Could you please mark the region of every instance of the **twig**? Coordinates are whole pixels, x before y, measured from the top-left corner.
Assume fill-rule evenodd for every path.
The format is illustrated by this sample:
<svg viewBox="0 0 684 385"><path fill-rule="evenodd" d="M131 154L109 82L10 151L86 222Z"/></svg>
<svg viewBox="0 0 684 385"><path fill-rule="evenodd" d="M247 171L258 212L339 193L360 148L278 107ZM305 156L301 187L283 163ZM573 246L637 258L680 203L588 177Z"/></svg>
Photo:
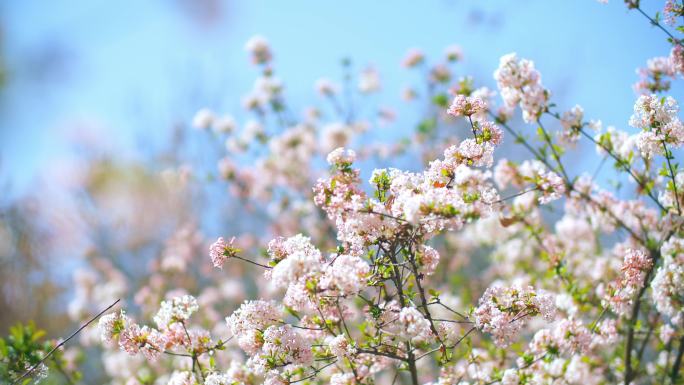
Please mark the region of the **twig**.
<svg viewBox="0 0 684 385"><path fill-rule="evenodd" d="M537 119L536 123L537 123L542 132L544 139L548 145L552 153L554 159L558 165L560 172L565 179L568 187L572 187L572 182L563 165L561 161L561 158L550 136L545 128L542 124L540 119Z"/></svg>
<svg viewBox="0 0 684 385"><path fill-rule="evenodd" d="M13 382L12 385L16 385L23 379L32 373L36 368L42 364L58 349L64 345L90 324L101 316L106 312L116 305L121 300L117 298L117 300L88 321L71 334L70 336L58 344L47 353L39 362L35 364L30 368L22 375Z"/></svg>
<svg viewBox="0 0 684 385"><path fill-rule="evenodd" d="M239 256L233 256L233 258L235 258L251 264L267 269L272 269L272 267L270 266L264 265L254 261L248 260L250 259L243 258Z"/></svg>
<svg viewBox="0 0 684 385"><path fill-rule="evenodd" d="M641 13L642 15L648 19L653 26L657 27L667 34L669 38L671 38L673 42L677 44L678 45L682 45L682 43L670 32L666 29L661 24L646 13L639 7L636 7L637 11Z"/></svg>
<svg viewBox="0 0 684 385"><path fill-rule="evenodd" d="M540 188L536 187L534 187L519 192L507 197L502 198L494 202L495 203L501 203L506 201L534 191L538 190Z"/></svg>
<svg viewBox="0 0 684 385"><path fill-rule="evenodd" d="M679 347L677 355L671 374L671 379L672 384L675 384L679 375L680 375L680 369L683 357L684 357L684 335L680 340Z"/></svg>
<svg viewBox="0 0 684 385"><path fill-rule="evenodd" d="M682 212L679 201L679 196L677 187L677 183L672 164L671 163L672 153L668 149L665 140L662 140L661 143L662 143L669 172L672 183L674 196L675 201L678 214L681 216Z"/></svg>

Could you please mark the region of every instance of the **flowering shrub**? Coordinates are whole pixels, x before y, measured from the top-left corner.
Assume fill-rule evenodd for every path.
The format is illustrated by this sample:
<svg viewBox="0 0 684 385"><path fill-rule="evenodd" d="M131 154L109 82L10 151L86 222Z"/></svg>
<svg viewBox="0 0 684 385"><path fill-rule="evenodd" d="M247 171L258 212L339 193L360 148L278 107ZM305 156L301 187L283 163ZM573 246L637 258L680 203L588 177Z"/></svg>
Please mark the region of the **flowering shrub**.
<svg viewBox="0 0 684 385"><path fill-rule="evenodd" d="M630 133L586 119L580 105L564 111L555 105L532 61L510 53L502 57L494 76L502 102L497 104L494 92L465 77L453 82L451 67L463 57L459 49L448 47L444 61L425 72L429 93L423 97L433 115L420 122L417 129L418 157L428 160L419 169L376 168L364 183L358 163L387 154L399 156L413 150L405 144L350 149L368 126L342 98L340 86L324 78L316 83L317 91L329 104L337 121L318 129L321 111L311 111L300 121L293 116L273 67L274 54L265 38L255 37L245 47L262 73L243 105L257 117L238 132L236 120L204 108L193 118L194 127L224 136L230 155L218 161L217 173L247 210L267 206L268 231L251 235L225 234L207 247L195 227L182 226L166 244L161 255L152 265L152 276L131 296L141 309L137 319L122 309L98 319L106 372L116 384L377 384L544 384L683 383L684 327L684 230L682 218L684 179L673 151L684 145L684 130L677 101L665 94L678 76L684 76L684 41L671 36L670 57L653 59L640 71ZM568 150L585 138L602 158L612 161L618 173L635 187L631 193L619 195L596 184L595 173L572 174ZM77 277L79 303L125 296L128 291L114 267L103 262ZM358 94L370 94L380 87L378 72L368 67L359 73ZM530 157L519 162L498 156L505 142L518 144ZM428 58L415 48L402 61L407 70L428 65ZM196 249L203 249L203 266L214 266L214 270L189 271L188 263ZM666 2L666 22L675 24L684 9L678 1ZM348 62L344 88L353 87ZM643 13L637 1L625 1L628 7ZM81 342L94 344L92 333L85 332ZM407 90L407 100L421 98L415 90ZM439 130L459 130L457 138ZM108 286L94 284L101 276ZM667 31L657 18L651 22ZM320 171L323 158L329 171Z"/></svg>

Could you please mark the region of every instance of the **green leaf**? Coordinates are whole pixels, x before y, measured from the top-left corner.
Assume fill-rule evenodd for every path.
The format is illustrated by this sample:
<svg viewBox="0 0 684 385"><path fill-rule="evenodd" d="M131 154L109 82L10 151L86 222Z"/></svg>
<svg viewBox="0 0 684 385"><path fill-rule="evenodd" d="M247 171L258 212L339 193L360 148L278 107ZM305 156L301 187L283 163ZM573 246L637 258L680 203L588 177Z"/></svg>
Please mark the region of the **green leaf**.
<svg viewBox="0 0 684 385"><path fill-rule="evenodd" d="M419 133L425 134L429 134L433 132L436 127L436 120L433 118L427 118L418 124L417 129Z"/></svg>
<svg viewBox="0 0 684 385"><path fill-rule="evenodd" d="M447 108L449 103L448 95L444 94L437 94L432 98L432 102L436 105L443 108Z"/></svg>

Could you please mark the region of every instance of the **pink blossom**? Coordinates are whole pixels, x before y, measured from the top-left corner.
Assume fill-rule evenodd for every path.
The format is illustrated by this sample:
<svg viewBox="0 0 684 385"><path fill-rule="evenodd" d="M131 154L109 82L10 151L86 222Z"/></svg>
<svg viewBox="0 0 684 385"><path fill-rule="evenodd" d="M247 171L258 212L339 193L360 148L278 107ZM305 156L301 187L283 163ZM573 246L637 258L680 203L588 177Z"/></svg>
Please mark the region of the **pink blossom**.
<svg viewBox="0 0 684 385"><path fill-rule="evenodd" d="M552 295L542 293L538 293L531 287L516 286L506 287L494 286L488 288L480 299L479 304L474 313L476 327L485 332L492 334L497 345L506 347L517 336L524 323L524 318L541 314L547 320L551 320L556 312Z"/></svg>
<svg viewBox="0 0 684 385"><path fill-rule="evenodd" d="M226 260L235 255L240 250L233 246L235 239L233 236L229 242L225 242L224 237L219 237L210 247L210 256L214 267L221 269Z"/></svg>
<svg viewBox="0 0 684 385"><path fill-rule="evenodd" d="M483 112L487 108L486 104L482 99L475 97L470 97L460 94L456 95L447 111L450 114L454 116L471 116Z"/></svg>
<svg viewBox="0 0 684 385"><path fill-rule="evenodd" d="M425 59L423 52L415 48L408 51L403 60L402 65L407 68L412 68L422 63Z"/></svg>
<svg viewBox="0 0 684 385"><path fill-rule="evenodd" d="M270 62L272 58L272 54L270 46L267 40L263 37L258 35L252 37L247 41L245 45L245 49L251 54L252 58L252 62L255 64L264 64Z"/></svg>

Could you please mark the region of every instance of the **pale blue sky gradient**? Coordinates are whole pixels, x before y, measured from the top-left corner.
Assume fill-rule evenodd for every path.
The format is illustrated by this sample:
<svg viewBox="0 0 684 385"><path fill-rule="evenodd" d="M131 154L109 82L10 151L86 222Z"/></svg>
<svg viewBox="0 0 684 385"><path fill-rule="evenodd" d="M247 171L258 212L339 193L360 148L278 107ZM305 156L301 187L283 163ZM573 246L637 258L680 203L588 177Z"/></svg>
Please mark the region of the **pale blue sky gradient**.
<svg viewBox="0 0 684 385"><path fill-rule="evenodd" d="M198 1L206 7L193 6L193 0L47 1L7 1L0 5L5 61L9 71L8 85L0 93L0 173L9 173L18 186L24 186L56 158L72 151L70 131L78 123L123 153L144 151L168 136L173 122L190 120L195 110L206 105L241 117L240 96L249 89L257 72L250 66L242 45L254 33L268 37L275 51L277 72L286 82L288 95L302 108L312 96L312 83L321 76L338 76L340 57L349 56L359 67L371 62L382 72L383 92L378 98L386 105L402 106L398 93L411 77L399 64L408 47L421 47L429 57L439 57L446 45L461 44L466 57L461 74L474 74L478 83L493 86L492 74L501 55L514 51L535 61L546 86L554 91L554 100L566 109L577 103L583 105L587 116L625 129L635 97L631 87L636 80L635 69L652 57L668 55L669 47L662 32L651 27L641 15L626 10L622 1L614 0L606 6L592 0L540 0L342 1ZM400 114L397 126L412 130L416 119ZM662 5L660 1L643 2L652 13Z"/></svg>

